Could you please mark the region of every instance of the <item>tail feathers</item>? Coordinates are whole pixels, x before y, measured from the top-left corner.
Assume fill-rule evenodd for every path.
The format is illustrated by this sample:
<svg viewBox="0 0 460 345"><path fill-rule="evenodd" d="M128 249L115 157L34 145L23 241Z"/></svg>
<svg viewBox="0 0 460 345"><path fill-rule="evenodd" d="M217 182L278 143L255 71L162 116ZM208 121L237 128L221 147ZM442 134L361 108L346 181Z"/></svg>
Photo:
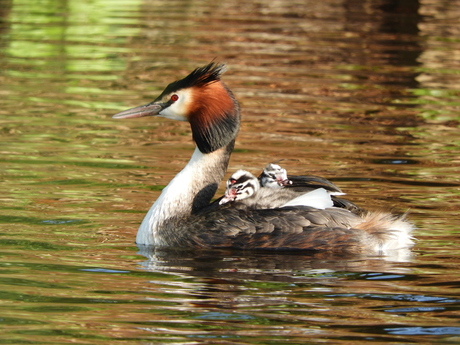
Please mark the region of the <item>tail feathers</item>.
<svg viewBox="0 0 460 345"><path fill-rule="evenodd" d="M370 212L360 216L363 218L363 222L357 225L356 228L367 232L372 240L375 251L383 253L389 251L412 247L414 243L414 239L412 233L415 228L415 226L406 219L406 213L401 215L396 215L384 212Z"/></svg>

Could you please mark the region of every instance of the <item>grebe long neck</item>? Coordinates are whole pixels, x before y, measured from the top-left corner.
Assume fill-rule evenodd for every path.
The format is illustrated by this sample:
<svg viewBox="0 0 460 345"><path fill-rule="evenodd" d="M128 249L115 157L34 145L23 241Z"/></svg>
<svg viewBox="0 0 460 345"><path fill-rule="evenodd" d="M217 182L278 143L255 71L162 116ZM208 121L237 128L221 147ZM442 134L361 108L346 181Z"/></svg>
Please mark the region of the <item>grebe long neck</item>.
<svg viewBox="0 0 460 345"><path fill-rule="evenodd" d="M229 159L240 127L240 115L238 103L230 90L220 79L221 74L227 69L224 64L211 63L201 68L198 68L184 78L168 85L162 93L151 103L115 114L114 118L133 118L147 116L159 116L171 119L189 122L196 148L190 160L183 170L171 181L151 208L139 228L136 243L146 245L166 246L179 242L185 235L184 225L191 221L194 214L208 205L225 173L227 168Z"/></svg>
<svg viewBox="0 0 460 345"><path fill-rule="evenodd" d="M188 163L180 173L178 173L162 192L145 217L138 231L136 242L147 245L164 246L172 241L175 241L174 237L179 237L182 235L176 231L176 225L179 220L186 221L187 217L207 206L214 195L227 169L230 155L234 145L234 140L225 147L206 154L202 153L197 147Z"/></svg>

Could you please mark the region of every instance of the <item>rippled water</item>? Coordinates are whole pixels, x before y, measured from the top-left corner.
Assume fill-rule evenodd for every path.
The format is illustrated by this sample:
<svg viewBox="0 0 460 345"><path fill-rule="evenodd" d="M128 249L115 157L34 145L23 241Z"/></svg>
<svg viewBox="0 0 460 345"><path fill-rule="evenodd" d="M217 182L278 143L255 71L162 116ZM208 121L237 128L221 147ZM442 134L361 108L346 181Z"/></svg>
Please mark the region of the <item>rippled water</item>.
<svg viewBox="0 0 460 345"><path fill-rule="evenodd" d="M0 5L0 56L1 200L0 343L68 343L93 344L122 343L233 344L312 343L456 343L460 342L459 199L460 42L459 1L268 1L199 2L177 1L49 1L1 0ZM328 177L347 192L349 199L368 208L391 208L403 212L409 209L419 239L410 257L388 258L237 252L143 253L133 244L137 228L144 215L161 190L186 162L193 151L188 125L163 119L111 120L113 113L154 99L167 83L212 60L228 62L229 70L223 78L241 102L244 121L230 165L230 172L243 167L256 173L269 161L281 159L291 174L308 173Z"/></svg>

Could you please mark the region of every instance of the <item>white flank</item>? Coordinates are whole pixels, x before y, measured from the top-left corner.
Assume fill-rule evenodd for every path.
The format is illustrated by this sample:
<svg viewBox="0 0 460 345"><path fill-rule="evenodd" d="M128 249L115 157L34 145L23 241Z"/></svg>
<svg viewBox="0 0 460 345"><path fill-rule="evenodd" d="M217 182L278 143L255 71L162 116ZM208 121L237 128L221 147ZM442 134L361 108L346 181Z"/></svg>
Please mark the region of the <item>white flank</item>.
<svg viewBox="0 0 460 345"><path fill-rule="evenodd" d="M281 207L292 206L309 206L314 207L319 209L323 209L333 207L333 203L331 199L330 194L323 188L319 188L304 194L291 200Z"/></svg>

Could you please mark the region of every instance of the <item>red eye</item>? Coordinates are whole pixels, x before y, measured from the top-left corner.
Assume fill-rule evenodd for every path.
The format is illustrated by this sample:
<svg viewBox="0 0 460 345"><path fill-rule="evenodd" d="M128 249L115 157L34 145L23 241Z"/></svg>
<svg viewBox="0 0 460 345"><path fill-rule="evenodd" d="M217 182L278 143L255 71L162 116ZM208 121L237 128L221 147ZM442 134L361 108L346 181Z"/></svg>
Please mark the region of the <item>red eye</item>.
<svg viewBox="0 0 460 345"><path fill-rule="evenodd" d="M231 178L230 181L231 184L235 184L236 182L236 180Z"/></svg>
<svg viewBox="0 0 460 345"><path fill-rule="evenodd" d="M179 98L179 96L177 94L173 94L170 99L172 102L176 102Z"/></svg>

